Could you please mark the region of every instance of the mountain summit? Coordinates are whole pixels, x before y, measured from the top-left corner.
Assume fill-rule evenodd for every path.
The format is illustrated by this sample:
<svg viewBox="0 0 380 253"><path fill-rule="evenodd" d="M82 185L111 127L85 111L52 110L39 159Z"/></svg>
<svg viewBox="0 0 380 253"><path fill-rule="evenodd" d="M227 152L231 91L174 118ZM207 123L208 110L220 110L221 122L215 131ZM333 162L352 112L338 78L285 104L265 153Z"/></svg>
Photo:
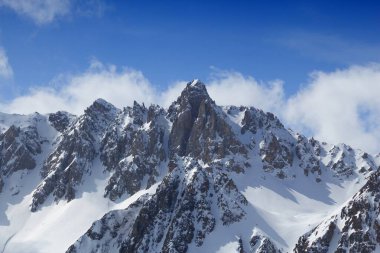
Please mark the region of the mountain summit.
<svg viewBox="0 0 380 253"><path fill-rule="evenodd" d="M99 98L78 117L62 111L50 114L16 115L0 114L0 234L0 247L5 252L205 252L347 252L371 252L379 249L380 239L377 208L379 200L378 176L379 158L344 144L332 145L289 131L274 115L252 107L234 106L220 107L210 98L205 85L196 79L186 85L180 95L167 110L157 105L146 106L138 103L119 109Z"/></svg>

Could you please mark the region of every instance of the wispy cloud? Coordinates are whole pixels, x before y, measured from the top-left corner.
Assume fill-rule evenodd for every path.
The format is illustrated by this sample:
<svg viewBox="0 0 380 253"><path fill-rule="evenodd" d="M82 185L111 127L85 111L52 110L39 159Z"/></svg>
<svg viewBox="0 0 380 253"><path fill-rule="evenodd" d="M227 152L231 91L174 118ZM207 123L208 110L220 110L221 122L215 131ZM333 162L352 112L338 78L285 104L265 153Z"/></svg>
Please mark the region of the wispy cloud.
<svg viewBox="0 0 380 253"><path fill-rule="evenodd" d="M273 42L297 52L301 55L306 57L325 62L343 64L350 64L359 63L376 62L380 60L380 46L377 44L370 44L366 42L360 42L360 40L354 40L335 35L307 32L286 32L276 38L269 39Z"/></svg>
<svg viewBox="0 0 380 253"><path fill-rule="evenodd" d="M4 49L0 47L0 77L5 78L11 78L13 75L13 71L11 66L9 63L8 58Z"/></svg>
<svg viewBox="0 0 380 253"><path fill-rule="evenodd" d="M69 0L0 0L0 5L11 9L20 15L25 16L31 19L38 24L45 24L51 22L58 17L63 16L68 14L70 9L70 4L71 4Z"/></svg>
<svg viewBox="0 0 380 253"><path fill-rule="evenodd" d="M343 142L368 151L374 153L380 152L380 78L380 65L375 63L370 65L356 66L330 72L312 72L309 80L298 93L286 98L284 94L284 85L281 81L261 82L250 76L245 76L238 72L232 71L219 71L213 72L207 86L210 95L219 105L247 105L274 112L289 126L295 130L315 136L319 139L333 143ZM105 65L95 60L86 71L80 74L72 76L68 75L61 76L58 86L56 80L48 87L44 86L32 88L25 94L16 98L9 102L0 104L0 111L16 113L31 113L35 111L45 113L64 110L79 114L97 98L102 97L120 108L132 104L134 100L148 104L155 103L166 107L178 97L185 86L186 81L180 81L173 84L165 91L158 91L140 71L126 68L119 69L112 65Z"/></svg>
<svg viewBox="0 0 380 253"><path fill-rule="evenodd" d="M77 14L83 16L91 16L95 15L98 16L102 14L105 9L105 3L101 0L33 0L0 0L0 6L6 7L11 9L20 15L28 18L35 22L36 24L41 25L47 24L52 22L58 18L66 16L73 14Z"/></svg>

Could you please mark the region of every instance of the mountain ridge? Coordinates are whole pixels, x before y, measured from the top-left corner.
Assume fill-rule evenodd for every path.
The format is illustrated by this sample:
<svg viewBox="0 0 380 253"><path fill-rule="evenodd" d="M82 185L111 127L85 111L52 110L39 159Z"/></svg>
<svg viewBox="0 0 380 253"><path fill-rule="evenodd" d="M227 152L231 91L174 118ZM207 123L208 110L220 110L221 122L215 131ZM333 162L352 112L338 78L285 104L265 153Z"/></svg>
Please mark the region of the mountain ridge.
<svg viewBox="0 0 380 253"><path fill-rule="evenodd" d="M46 116L36 114L29 116L2 116L0 137L1 161L0 196L6 196L7 202L0 205L4 217L0 217L0 238L6 240L16 233L8 242L5 251L22 252L22 245L37 244L36 252L48 252L48 248L41 239L45 232L53 229L55 224L62 224L62 217L56 217L56 212L63 212L63 217L77 210L77 206L94 208L98 205L100 210L90 211L85 223L71 224L75 231L58 249L69 252L192 252L199 250L210 252L286 252L298 246L307 233L343 205L366 184L368 176L378 169L379 157L373 156L344 144L330 145L288 130L272 113L266 113L253 107L219 106L209 96L205 85L197 80L188 83L176 101L167 109L154 105L147 107L136 102L130 107L119 109L102 99L97 100L78 117L65 112L52 113ZM36 224L43 213L56 222L47 229ZM32 159L36 162L33 168L27 168L20 163L15 163L12 155L19 159ZM15 222L18 212L25 216L26 225ZM27 179L32 173L35 183L28 188L24 186ZM294 232L287 233L285 228L296 227ZM29 235L34 231L39 231L40 237ZM13 203L14 210L9 209L7 203ZM18 155L17 151L23 153L25 157ZM54 235L49 241L54 244ZM305 246L309 252L314 252Z"/></svg>

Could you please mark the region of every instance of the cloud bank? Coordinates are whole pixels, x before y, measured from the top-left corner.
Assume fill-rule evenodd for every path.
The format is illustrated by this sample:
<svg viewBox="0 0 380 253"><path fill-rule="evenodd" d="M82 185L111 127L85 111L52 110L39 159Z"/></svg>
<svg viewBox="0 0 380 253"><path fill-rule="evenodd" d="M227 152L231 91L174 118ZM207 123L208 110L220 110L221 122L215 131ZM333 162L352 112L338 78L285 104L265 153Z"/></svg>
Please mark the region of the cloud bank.
<svg viewBox="0 0 380 253"><path fill-rule="evenodd" d="M261 82L249 76L245 76L238 72L226 71L215 71L207 84L207 88L212 98L220 105L229 105L227 104L254 106L263 110L273 112L279 116L285 124L295 130L331 143L346 143L373 153L380 153L380 65L373 64L362 66L353 66L346 69L329 72L315 72L310 75L310 79L298 93L286 98L284 94L284 85L282 81ZM180 94L187 81L180 81L173 84L163 91L158 91L140 71L126 68L119 69L112 65L107 65L94 61L86 72L71 76L67 75L57 81L52 81L51 85L32 88L25 94L5 103L0 104L0 111L14 113L31 113L35 111L46 113L63 110L79 114L96 99L100 97L105 99L120 108L132 104L134 100L148 104L155 103L168 107Z"/></svg>
<svg viewBox="0 0 380 253"><path fill-rule="evenodd" d="M0 47L0 77L5 78L11 78L13 75L13 71L11 66L9 63L8 58L6 54L4 49Z"/></svg>
<svg viewBox="0 0 380 253"><path fill-rule="evenodd" d="M316 72L311 75L311 79L308 85L297 94L288 100L286 109L283 115L289 125L302 131L306 130L312 133L318 138L323 139L331 143L346 142L354 146L373 152L380 152L380 65L373 64L366 66L353 66L347 69L334 71L330 73Z"/></svg>

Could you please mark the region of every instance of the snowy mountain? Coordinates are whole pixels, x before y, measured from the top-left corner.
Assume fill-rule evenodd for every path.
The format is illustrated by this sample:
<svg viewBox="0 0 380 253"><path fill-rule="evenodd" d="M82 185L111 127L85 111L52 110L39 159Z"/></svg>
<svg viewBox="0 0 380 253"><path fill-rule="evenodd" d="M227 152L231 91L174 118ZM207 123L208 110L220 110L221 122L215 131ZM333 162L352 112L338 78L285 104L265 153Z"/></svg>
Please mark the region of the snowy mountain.
<svg viewBox="0 0 380 253"><path fill-rule="evenodd" d="M219 106L210 98L203 83L196 80L188 83L176 101L167 109L154 105L146 107L135 102L133 106L119 109L101 99L97 100L78 117L62 111L47 115L18 115L0 114L0 252L236 252L380 252L379 205L380 188L378 170L380 158L352 148L346 144L332 145L293 132L285 127L274 115L251 107Z"/></svg>

